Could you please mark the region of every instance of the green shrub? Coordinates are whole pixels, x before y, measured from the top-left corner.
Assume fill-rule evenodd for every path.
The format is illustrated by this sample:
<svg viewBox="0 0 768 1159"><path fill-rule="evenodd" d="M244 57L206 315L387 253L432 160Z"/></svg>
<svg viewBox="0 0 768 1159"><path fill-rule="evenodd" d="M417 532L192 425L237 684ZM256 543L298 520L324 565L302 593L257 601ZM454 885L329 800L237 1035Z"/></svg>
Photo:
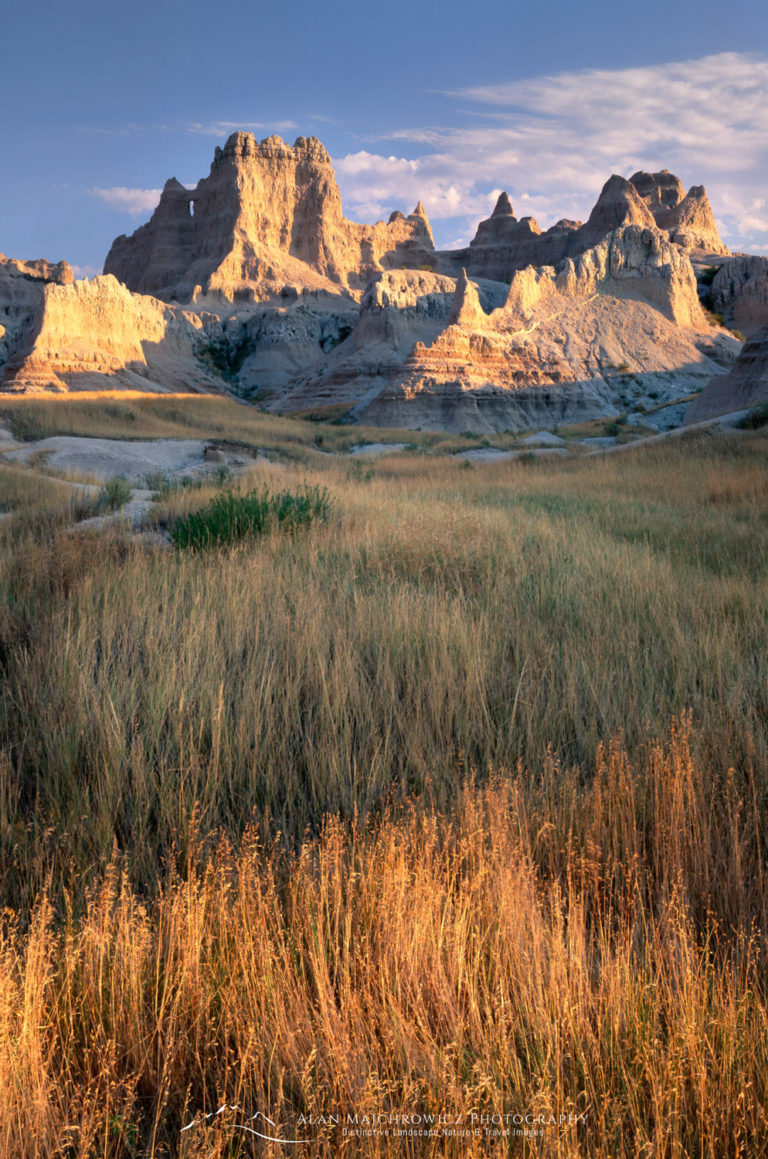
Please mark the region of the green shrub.
<svg viewBox="0 0 768 1159"><path fill-rule="evenodd" d="M749 411L737 424L740 429L749 430L755 430L764 427L768 422L768 401Z"/></svg>
<svg viewBox="0 0 768 1159"><path fill-rule="evenodd" d="M705 286L711 286L717 273L721 267L720 265L711 265L699 273L698 278L699 284Z"/></svg>
<svg viewBox="0 0 768 1159"><path fill-rule="evenodd" d="M132 497L132 487L124 477L115 477L108 480L101 489L96 500L96 507L99 512L114 511L120 508Z"/></svg>
<svg viewBox="0 0 768 1159"><path fill-rule="evenodd" d="M291 533L315 521L327 518L333 503L327 489L316 486L306 486L296 494L285 492L272 495L267 487L241 495L230 492L217 496L203 508L180 519L172 532L172 541L177 548L201 550L207 547L235 542L245 538L263 535L277 528Z"/></svg>

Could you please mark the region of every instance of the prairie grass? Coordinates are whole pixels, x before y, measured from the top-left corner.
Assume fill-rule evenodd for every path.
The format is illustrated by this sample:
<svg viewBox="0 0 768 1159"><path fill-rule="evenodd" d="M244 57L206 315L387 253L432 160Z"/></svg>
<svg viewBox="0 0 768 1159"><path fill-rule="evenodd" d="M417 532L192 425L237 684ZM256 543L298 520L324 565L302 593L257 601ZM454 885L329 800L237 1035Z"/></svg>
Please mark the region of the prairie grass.
<svg viewBox="0 0 768 1159"><path fill-rule="evenodd" d="M5 396L0 399L0 420L7 422L16 437L29 441L59 435L138 439L153 438L218 438L236 441L262 450L273 451L302 462L318 452L343 452L365 441L401 442L454 451L466 447L467 441L459 437L435 433L375 429L313 422L270 414L230 397L209 395L132 395L127 398L116 393L113 398L80 398L68 395L39 398ZM509 437L499 436L494 442L509 443Z"/></svg>
<svg viewBox="0 0 768 1159"><path fill-rule="evenodd" d="M329 460L281 471L281 488L327 487L334 515L297 538L274 533L210 553L172 553L129 539L123 530L77 535L59 525L4 550L0 807L0 880L6 908L0 957L0 1155L88 1157L261 1154L231 1123L179 1132L197 1113L236 1103L300 1134L300 1114L441 1111L586 1114L586 1123L536 1138L343 1138L334 1125L308 1127L292 1154L646 1156L767 1155L768 712L768 440L757 431L731 439L693 438L621 455L576 461L484 463L467 472L448 459L406 454L377 461L370 477L356 478ZM167 495L157 517L170 526L216 496L207 488Z"/></svg>
<svg viewBox="0 0 768 1159"><path fill-rule="evenodd" d="M44 476L35 471L0 463L0 543L7 545L18 542L19 538L41 537L56 527L66 526L93 513L95 497L98 489Z"/></svg>
<svg viewBox="0 0 768 1159"><path fill-rule="evenodd" d="M298 462L322 462L318 453L346 452L358 444L368 442L401 443L426 450L449 454L476 445L492 445L503 448L516 445L520 435L505 433L487 437L469 431L459 436L436 432L371 428L269 414L232 397L209 395L167 395L115 392L112 398L54 395L47 397L0 397L0 420L8 424L17 438L29 441L57 435L139 439L150 438L217 438L231 440L259 449L276 452Z"/></svg>
<svg viewBox="0 0 768 1159"><path fill-rule="evenodd" d="M688 721L684 719L638 769L616 743L600 751L588 782L547 760L535 782L521 773L497 775L484 788L465 782L450 813L436 813L415 802L372 822L327 820L319 836L290 853L254 826L238 845L202 843L182 870L171 864L153 901L138 897L117 855L95 883L83 914L55 913L42 898L26 931L8 919L1 951L0 1148L13 1157L275 1154L234 1127L259 1110L275 1122L278 1137L305 1140L292 1155L486 1155L490 1154L728 1156L765 1154L768 1058L764 941L754 924L767 918L765 870L753 877L760 819L749 786L744 794L731 777L714 796L690 754ZM308 1125L301 1115L446 1114L545 1116L542 1137L467 1137L343 1139L340 1125ZM225 1104L242 1108L209 1128L181 1129ZM585 1116L571 1125L551 1126L550 1115Z"/></svg>

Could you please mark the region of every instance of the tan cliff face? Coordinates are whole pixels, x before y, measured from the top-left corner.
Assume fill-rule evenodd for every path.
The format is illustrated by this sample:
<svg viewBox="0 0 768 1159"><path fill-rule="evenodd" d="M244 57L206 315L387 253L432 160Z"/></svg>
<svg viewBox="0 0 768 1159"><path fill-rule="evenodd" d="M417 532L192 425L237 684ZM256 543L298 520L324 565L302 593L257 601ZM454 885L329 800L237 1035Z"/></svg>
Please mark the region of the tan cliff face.
<svg viewBox="0 0 768 1159"><path fill-rule="evenodd" d="M34 327L42 306L44 290L47 284L71 285L74 280L73 273L67 262L51 263L43 259L29 261L10 259L0 253L0 381L7 362L16 356L23 347Z"/></svg>
<svg viewBox="0 0 768 1159"><path fill-rule="evenodd" d="M617 229L576 259L567 258L556 268L528 269L513 276L506 304L507 312L520 318L521 324L534 318L547 303L557 310L564 298L589 299L599 293L617 298L646 302L679 326L704 330L707 325L698 296L695 277L689 259L656 228L633 225Z"/></svg>
<svg viewBox="0 0 768 1159"><path fill-rule="evenodd" d="M329 155L318 139L299 137L292 148L275 135L258 144L251 133L234 132L223 149L217 148L209 175L188 191L174 179L167 182L153 218L129 238L122 236L114 241L104 267L134 291L187 301L197 289L232 299L239 295L266 299L286 285L317 291L361 290L378 269L427 261L434 247L430 228L421 204L409 217L394 213L389 222L363 225L346 220Z"/></svg>
<svg viewBox="0 0 768 1159"><path fill-rule="evenodd" d="M65 285L45 285L40 311L26 348L9 362L3 387L7 391L31 393L46 391L108 390L123 388L167 391L216 390L223 384L208 371L197 356L207 325L215 330L219 325L218 319L207 319L170 306L150 297L133 294L110 275Z"/></svg>

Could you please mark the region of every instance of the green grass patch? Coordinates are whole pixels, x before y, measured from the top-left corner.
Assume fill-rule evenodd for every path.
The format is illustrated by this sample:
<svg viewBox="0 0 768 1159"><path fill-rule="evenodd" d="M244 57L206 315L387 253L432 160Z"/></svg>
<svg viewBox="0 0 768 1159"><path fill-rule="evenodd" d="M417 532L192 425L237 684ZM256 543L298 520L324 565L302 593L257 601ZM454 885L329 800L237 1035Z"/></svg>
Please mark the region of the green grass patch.
<svg viewBox="0 0 768 1159"><path fill-rule="evenodd" d="M260 536L277 529L292 533L318 520L326 519L331 510L332 502L328 489L315 485L304 487L296 493L285 491L272 495L268 487L241 495L230 492L217 496L203 508L180 519L172 532L172 541L177 548L200 550L213 546L233 543L247 538Z"/></svg>

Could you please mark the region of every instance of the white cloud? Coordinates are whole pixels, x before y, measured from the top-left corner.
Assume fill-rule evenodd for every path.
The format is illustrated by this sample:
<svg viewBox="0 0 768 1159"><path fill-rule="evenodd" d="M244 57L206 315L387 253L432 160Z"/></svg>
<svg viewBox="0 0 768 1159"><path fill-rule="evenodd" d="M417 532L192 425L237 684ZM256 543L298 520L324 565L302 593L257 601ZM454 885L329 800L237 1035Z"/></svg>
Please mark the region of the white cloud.
<svg viewBox="0 0 768 1159"><path fill-rule="evenodd" d="M584 220L610 173L631 174L634 170L669 168L687 184L705 184L724 237L736 249L768 241L768 219L763 201L768 180L768 57L751 54L723 53L694 60L638 68L589 70L461 90L444 95L462 103L455 117L474 122L460 127L417 127L394 132L387 138L425 149L411 159L368 152L353 153L337 162L340 187L352 215L361 216L370 208L381 214L421 199L435 221L462 215L468 220L487 211L490 187L508 189L518 216L535 215L545 227L562 216Z"/></svg>
<svg viewBox="0 0 768 1159"><path fill-rule="evenodd" d="M98 267L91 265L84 265L72 264L71 268L76 279L90 278L102 274L102 267Z"/></svg>
<svg viewBox="0 0 768 1159"><path fill-rule="evenodd" d="M133 215L138 215L152 212L158 204L161 194L161 189L143 189L120 187L99 188L90 189L90 193L98 198L115 210Z"/></svg>

